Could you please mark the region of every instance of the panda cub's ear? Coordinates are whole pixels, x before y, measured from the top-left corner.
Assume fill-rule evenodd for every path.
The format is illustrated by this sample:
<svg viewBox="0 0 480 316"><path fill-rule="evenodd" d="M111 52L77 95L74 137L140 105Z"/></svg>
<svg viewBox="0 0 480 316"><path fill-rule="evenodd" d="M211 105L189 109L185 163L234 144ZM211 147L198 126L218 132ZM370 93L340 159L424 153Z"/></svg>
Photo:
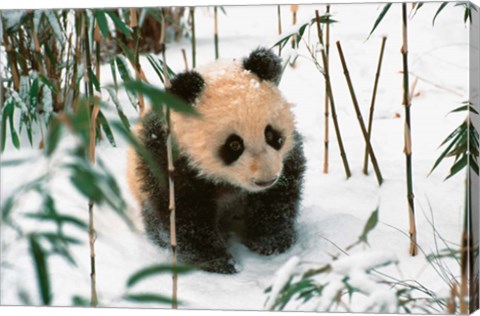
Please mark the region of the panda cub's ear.
<svg viewBox="0 0 480 316"><path fill-rule="evenodd" d="M274 53L270 50L265 48L257 48L256 50L252 51L250 55L243 60L243 68L257 75L259 79L272 82L276 85L278 85L280 81L283 70L282 65L281 59Z"/></svg>
<svg viewBox="0 0 480 316"><path fill-rule="evenodd" d="M167 90L173 94L192 105L202 92L205 86L205 81L199 73L195 71L187 71L176 75L171 81L171 87Z"/></svg>

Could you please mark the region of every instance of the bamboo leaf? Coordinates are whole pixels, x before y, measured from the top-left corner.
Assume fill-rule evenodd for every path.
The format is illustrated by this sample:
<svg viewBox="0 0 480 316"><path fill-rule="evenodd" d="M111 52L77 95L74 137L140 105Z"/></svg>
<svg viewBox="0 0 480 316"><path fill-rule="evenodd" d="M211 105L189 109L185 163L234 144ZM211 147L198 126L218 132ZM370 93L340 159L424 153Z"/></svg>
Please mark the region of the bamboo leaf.
<svg viewBox="0 0 480 316"><path fill-rule="evenodd" d="M59 119L54 118L50 123L49 130L48 130L45 153L47 157L50 157L57 147L57 146L59 142L62 130L62 124L57 120Z"/></svg>
<svg viewBox="0 0 480 316"><path fill-rule="evenodd" d="M109 35L109 31L107 19L105 13L106 15L105 10L98 9L93 11L100 30L104 38L107 38Z"/></svg>
<svg viewBox="0 0 480 316"><path fill-rule="evenodd" d="M132 32L129 27L125 24L115 12L110 10L107 10L105 11L111 19L115 25L128 39L132 39Z"/></svg>
<svg viewBox="0 0 480 316"><path fill-rule="evenodd" d="M467 166L468 160L467 155L463 155L451 168L450 170L450 174L447 176L446 180L452 177L460 171Z"/></svg>
<svg viewBox="0 0 480 316"><path fill-rule="evenodd" d="M198 116L198 114L194 107L186 103L182 100L176 96L145 82L141 81L133 81L125 83L125 88L130 91L138 93L143 95L148 98L151 102L154 109L161 112L162 105L165 104L175 111L189 115Z"/></svg>
<svg viewBox="0 0 480 316"><path fill-rule="evenodd" d="M7 119L10 117L13 110L14 105L13 101L10 97L9 99L7 99L4 105L2 110L1 129L1 152L3 152L5 148L6 142L6 133Z"/></svg>
<svg viewBox="0 0 480 316"><path fill-rule="evenodd" d="M39 291L41 295L42 301L44 305L50 305L52 297L50 287L50 282L48 270L46 258L46 254L39 242L36 235L30 235L29 238L30 249L30 253L34 261L35 265L37 281Z"/></svg>
<svg viewBox="0 0 480 316"><path fill-rule="evenodd" d="M124 298L129 301L141 303L155 303L166 304L170 304L172 303L172 299L168 297L156 294L146 293L144 294L126 294Z"/></svg>
<svg viewBox="0 0 480 316"><path fill-rule="evenodd" d="M117 112L122 123L125 127L126 129L130 129L130 124L128 119L124 113L121 105L115 92L112 88L108 87L106 89L110 96L112 100L116 107L117 111Z"/></svg>
<svg viewBox="0 0 480 316"><path fill-rule="evenodd" d="M359 240L364 242L368 244L367 238L369 233L375 228L378 222L378 208L370 215L369 219L368 219L363 231L359 238Z"/></svg>
<svg viewBox="0 0 480 316"><path fill-rule="evenodd" d="M110 58L110 62L109 60L112 76L113 80L116 93L118 91L118 87L117 74L115 64L115 60L114 58Z"/></svg>
<svg viewBox="0 0 480 316"><path fill-rule="evenodd" d="M110 126L102 111L100 110L97 118L102 128L102 129L105 133L110 144L114 147L116 147L116 144L114 136Z"/></svg>
<svg viewBox="0 0 480 316"><path fill-rule="evenodd" d="M432 24L433 26L435 23L435 21L440 12L448 5L448 2L443 2L439 7L433 19Z"/></svg>
<svg viewBox="0 0 480 316"><path fill-rule="evenodd" d="M97 92L100 92L100 84L97 78L92 69L89 68L88 71L88 76L89 80L93 83L94 87Z"/></svg>
<svg viewBox="0 0 480 316"><path fill-rule="evenodd" d="M127 282L127 287L130 288L137 284L141 281L156 275L175 272L178 274L186 274L195 270L191 267L185 266L159 265L149 267L141 270L137 272L130 277Z"/></svg>
<svg viewBox="0 0 480 316"><path fill-rule="evenodd" d="M381 22L389 10L392 4L393 3L388 3L384 5L382 10L376 20L372 29L369 34L368 38L366 39L370 38L373 33L378 26Z"/></svg>

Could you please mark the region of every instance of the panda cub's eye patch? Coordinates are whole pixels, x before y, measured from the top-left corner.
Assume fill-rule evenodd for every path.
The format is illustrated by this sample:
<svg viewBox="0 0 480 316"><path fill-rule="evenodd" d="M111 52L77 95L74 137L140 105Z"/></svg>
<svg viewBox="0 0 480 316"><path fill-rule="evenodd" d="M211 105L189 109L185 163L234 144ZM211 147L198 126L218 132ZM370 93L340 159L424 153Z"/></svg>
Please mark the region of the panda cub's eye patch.
<svg viewBox="0 0 480 316"><path fill-rule="evenodd" d="M284 136L283 138L282 133L273 128L271 125L267 125L265 129L265 139L268 145L277 150L280 150L284 143Z"/></svg>
<svg viewBox="0 0 480 316"><path fill-rule="evenodd" d="M235 134L231 134L226 140L224 144L219 148L219 155L220 157L226 165L229 165L236 161L242 154L244 150L244 146L243 139L239 136Z"/></svg>

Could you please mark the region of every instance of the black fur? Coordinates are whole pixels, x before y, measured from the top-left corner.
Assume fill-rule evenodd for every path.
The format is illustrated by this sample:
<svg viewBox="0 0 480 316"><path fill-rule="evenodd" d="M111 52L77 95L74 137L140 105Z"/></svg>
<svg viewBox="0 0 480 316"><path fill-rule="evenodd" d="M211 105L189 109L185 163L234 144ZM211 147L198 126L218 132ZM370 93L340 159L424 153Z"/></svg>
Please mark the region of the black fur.
<svg viewBox="0 0 480 316"><path fill-rule="evenodd" d="M236 134L232 134L227 138L225 142L220 148L218 153L220 158L223 160L226 165L230 165L234 162L240 157L244 150L243 139L237 135ZM238 149L234 148L232 148L232 144L238 142L239 146L240 145Z"/></svg>
<svg viewBox="0 0 480 316"><path fill-rule="evenodd" d="M244 69L248 70L254 73L262 80L269 81L274 83L278 85L283 71L282 66L281 59L276 55L272 51L265 48L258 48L252 52L249 56L243 60L243 65Z"/></svg>
<svg viewBox="0 0 480 316"><path fill-rule="evenodd" d="M244 208L243 216L244 226L241 236L243 242L253 251L266 255L283 252L289 248L295 240L295 223L303 183L302 179L305 167L305 160L300 136L296 135L296 145L284 162L284 169L281 177L273 187L257 193L251 193L227 184L215 184L210 181L200 177L197 171L189 166L187 157L181 155L176 159L174 176L175 188L177 243L179 259L207 271L228 274L236 272L232 256L227 252L226 235L222 234L222 222L218 217L217 200L218 196L225 193L239 195L237 201L229 206L229 211ZM166 178L156 179L146 162L141 159L137 171L141 178L141 189L148 197L143 203L143 218L147 233L155 242L164 247L169 245L168 183ZM166 131L159 118L154 114L148 114L143 121L144 128L140 137L145 146L155 157L165 174L167 173L166 144Z"/></svg>
<svg viewBox="0 0 480 316"><path fill-rule="evenodd" d="M198 72L194 71L186 71L175 76L171 81L171 87L168 89L171 93L179 97L189 104L193 104L196 98L200 96L205 86L205 83L202 77Z"/></svg>
<svg viewBox="0 0 480 316"><path fill-rule="evenodd" d="M271 146L273 148L277 150L279 150L283 147L284 141L284 139L281 133L270 125L268 125L265 130L265 136L267 144Z"/></svg>

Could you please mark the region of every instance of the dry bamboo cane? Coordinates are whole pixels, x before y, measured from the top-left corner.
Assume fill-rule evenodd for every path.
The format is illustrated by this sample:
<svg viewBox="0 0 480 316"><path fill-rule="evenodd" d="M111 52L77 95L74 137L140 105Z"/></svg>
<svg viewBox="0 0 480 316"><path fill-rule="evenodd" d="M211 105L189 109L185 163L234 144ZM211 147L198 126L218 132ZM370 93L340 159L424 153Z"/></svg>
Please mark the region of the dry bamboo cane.
<svg viewBox="0 0 480 316"><path fill-rule="evenodd" d="M277 25L278 35L281 35L282 33L282 28L281 11L281 6L279 5L277 5ZM278 50L278 55L281 56L282 49L281 45L279 45Z"/></svg>
<svg viewBox="0 0 480 316"><path fill-rule="evenodd" d="M325 82L325 106L324 135L324 163L323 170L324 174L328 174L329 166L329 101L327 85ZM329 67L329 59L330 37L330 23L327 23L325 30L326 40L326 44L325 48L327 68ZM326 5L326 11L327 17L330 13L330 5Z"/></svg>
<svg viewBox="0 0 480 316"><path fill-rule="evenodd" d="M412 156L411 124L410 115L410 109L411 105L409 97L408 47L408 30L407 7L404 2L402 5L402 21L403 45L401 50L403 57L403 102L405 109L405 148L404 150L406 158L407 197L408 201L410 246L409 251L410 255L415 256L417 253L417 239L415 218L414 199L413 187Z"/></svg>
<svg viewBox="0 0 480 316"><path fill-rule="evenodd" d="M215 55L215 60L219 59L219 46L218 27L218 9L216 5L214 8L214 37Z"/></svg>
<svg viewBox="0 0 480 316"><path fill-rule="evenodd" d="M384 50L387 38L388 37L383 37L382 40L380 52L374 84L369 114L368 121L368 128L367 133L369 142L371 140L373 117L378 86L383 58ZM365 149L364 164L363 172L366 176L368 173L368 160L369 158L367 145Z"/></svg>
<svg viewBox="0 0 480 316"><path fill-rule="evenodd" d="M327 62L325 50L323 48L321 51L324 69L324 75L327 87L327 92L330 102L330 106L331 114L334 125L336 135L342 161L347 178L351 178L351 173L346 154L344 148L339 125L337 118L331 83L330 81L329 66ZM318 10L315 11L316 17L317 33L320 44L324 47L323 37L320 22L320 18Z"/></svg>
<svg viewBox="0 0 480 316"><path fill-rule="evenodd" d="M292 19L292 26L295 26L297 23L297 17L298 5L291 5ZM296 41L296 37L292 35L291 42L292 49L294 49L296 48L298 43Z"/></svg>
<svg viewBox="0 0 480 316"><path fill-rule="evenodd" d="M337 41L336 43L344 73L352 100L357 117L363 136L365 140L368 151L368 153L371 158L373 166L377 179L379 185L383 184L383 178L377 162L376 157L372 148L364 122L356 96L354 91L353 84L351 80L346 62L340 42L341 41Z"/></svg>
<svg viewBox="0 0 480 316"><path fill-rule="evenodd" d="M163 108L165 117L167 133L166 140L167 149L168 171L169 197L170 227L170 244L172 251L172 265L174 268L172 275L172 308L177 310L178 306L177 298L178 296L178 275L175 269L177 262L177 253L176 224L176 206L175 201L174 176L175 170L173 160L173 152L170 115L170 108L168 104L164 104ZM165 89L170 89L170 82L167 69L168 69L166 57L166 50L164 45L164 48L162 52L163 66L163 70L165 81L164 80ZM162 26L162 35L164 35L164 29Z"/></svg>
<svg viewBox="0 0 480 316"><path fill-rule="evenodd" d="M196 39L195 20L195 8L191 6L190 10L192 37L191 36L192 55L192 68L195 68L196 66Z"/></svg>
<svg viewBox="0 0 480 316"><path fill-rule="evenodd" d="M84 75L85 87L90 113L90 133L89 156L90 161L93 165L95 162L95 153L96 131L96 118L100 109L94 103L94 98L93 84L88 76L92 71L88 26L86 22L86 13L84 13L82 23L83 34L82 34L85 53L85 68L86 70ZM94 224L94 202L90 199L88 203L89 217L89 235L90 257L90 267L91 271L90 275L91 283L91 306L96 307L98 304L98 299L96 287L96 279L95 244L96 234Z"/></svg>

